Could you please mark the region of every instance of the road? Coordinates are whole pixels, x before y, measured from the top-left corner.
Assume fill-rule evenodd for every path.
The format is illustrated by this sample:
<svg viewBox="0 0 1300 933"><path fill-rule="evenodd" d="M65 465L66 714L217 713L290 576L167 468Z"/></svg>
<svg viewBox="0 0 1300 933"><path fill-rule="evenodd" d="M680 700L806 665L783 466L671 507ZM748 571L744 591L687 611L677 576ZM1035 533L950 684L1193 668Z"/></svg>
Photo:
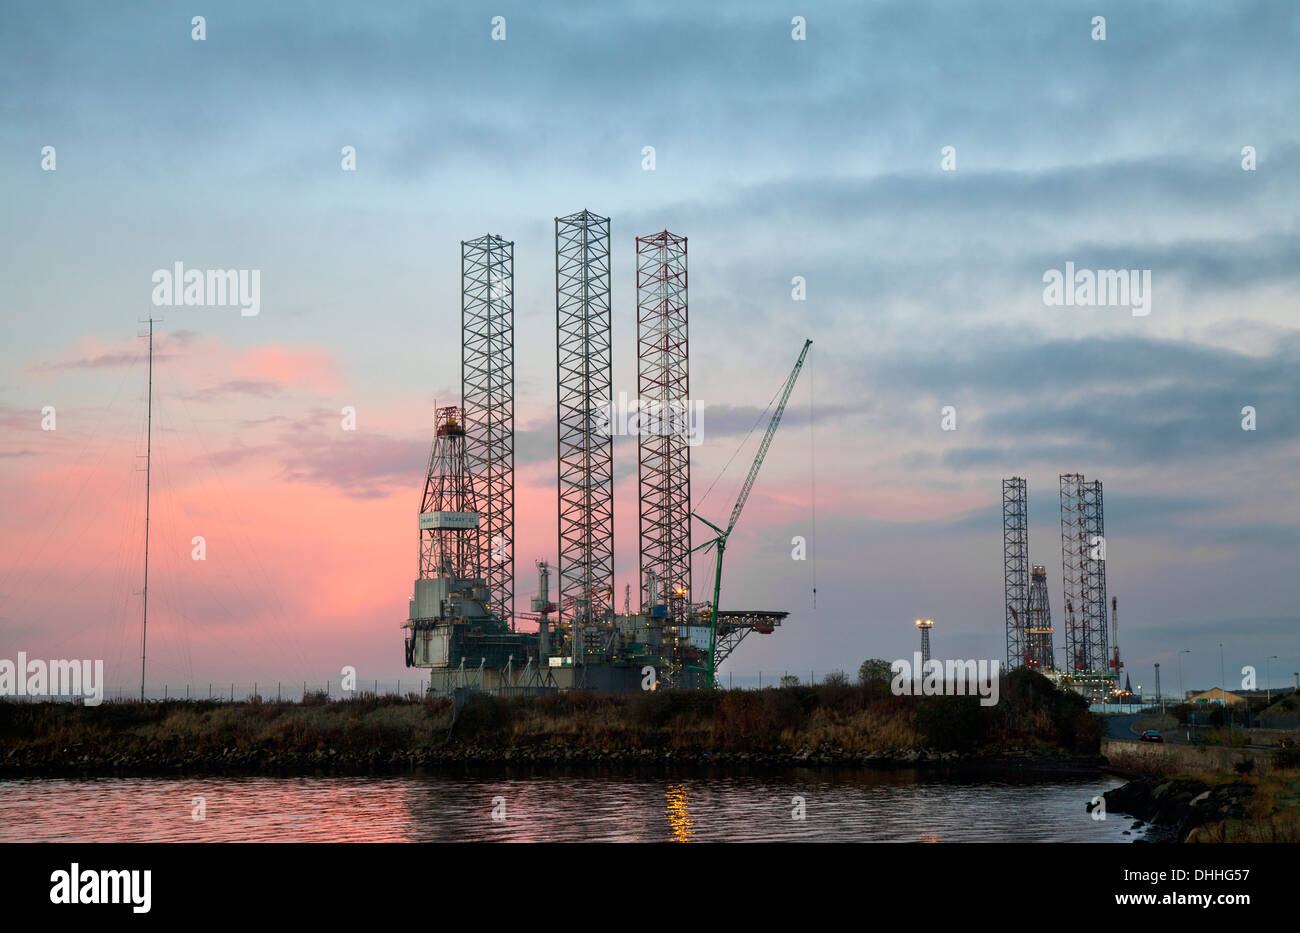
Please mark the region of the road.
<svg viewBox="0 0 1300 933"><path fill-rule="evenodd" d="M1137 741L1140 735L1132 728L1137 720L1152 716L1150 713L1103 715L1105 738ZM1187 744L1187 726L1178 726L1173 729L1161 730L1163 741L1170 744ZM1273 746L1249 745L1241 747L1256 749L1266 749Z"/></svg>
<svg viewBox="0 0 1300 933"><path fill-rule="evenodd" d="M1153 713L1145 713L1109 715L1104 716L1105 737L1114 739L1139 740L1139 733L1132 728L1139 719L1152 717ZM1186 727L1179 726L1172 729L1160 731L1165 743L1176 744L1187 744L1187 736Z"/></svg>
<svg viewBox="0 0 1300 933"><path fill-rule="evenodd" d="M1119 739L1137 739L1137 734L1130 728L1139 719L1151 714L1140 713L1138 714L1128 714L1108 715L1104 716L1105 737Z"/></svg>

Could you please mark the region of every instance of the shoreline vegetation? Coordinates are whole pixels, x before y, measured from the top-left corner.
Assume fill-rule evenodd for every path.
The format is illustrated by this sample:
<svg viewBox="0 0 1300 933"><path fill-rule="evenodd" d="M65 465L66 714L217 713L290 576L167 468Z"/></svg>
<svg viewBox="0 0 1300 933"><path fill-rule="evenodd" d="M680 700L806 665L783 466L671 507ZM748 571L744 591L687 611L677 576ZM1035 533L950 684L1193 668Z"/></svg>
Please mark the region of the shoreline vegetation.
<svg viewBox="0 0 1300 933"><path fill-rule="evenodd" d="M1246 771L1187 774L1153 761L1139 774L1127 759L1117 768L1101 756L1102 722L1081 697L1024 668L1001 674L999 703L982 707L977 696L896 696L869 661L856 684L842 677L817 685L714 692L660 691L621 695L574 692L548 696L507 698L476 694L457 712L448 699L365 695L342 700L310 693L300 702L161 701L100 704L0 702L0 778L132 775L218 775L389 774L473 768L651 770L697 768L740 770L818 767L934 770L946 773L1119 773L1130 782L1105 794L1111 819L1129 814L1148 829L1144 841L1300 841L1300 757L1289 749L1266 775Z"/></svg>
<svg viewBox="0 0 1300 933"><path fill-rule="evenodd" d="M1144 842L1300 842L1300 750L1293 746L1274 751L1270 769L1256 769L1251 759L1240 759L1232 767L1196 768L1167 759L1112 753L1109 770L1129 777L1129 782L1104 794L1108 813L1135 817L1134 829L1145 828Z"/></svg>
<svg viewBox="0 0 1300 933"><path fill-rule="evenodd" d="M1103 794L1108 812L1135 817L1134 830L1150 824L1144 842L1174 842L1211 843L1220 842L1289 843L1300 842L1300 768L1292 767L1257 776L1219 772L1141 777Z"/></svg>
<svg viewBox="0 0 1300 933"><path fill-rule="evenodd" d="M818 685L715 692L659 691L615 696L573 692L549 696L506 698L477 694L455 714L449 700L368 695L342 700L309 693L301 703L182 701L107 703L94 708L68 703L0 703L0 776L136 773L243 773L388 772L458 765L646 765L924 767L1098 770L1101 726L1081 696L1059 690L1038 674L1022 670L1002 674L999 704L984 707L975 696L895 697L882 676L863 677L854 685L839 677Z"/></svg>

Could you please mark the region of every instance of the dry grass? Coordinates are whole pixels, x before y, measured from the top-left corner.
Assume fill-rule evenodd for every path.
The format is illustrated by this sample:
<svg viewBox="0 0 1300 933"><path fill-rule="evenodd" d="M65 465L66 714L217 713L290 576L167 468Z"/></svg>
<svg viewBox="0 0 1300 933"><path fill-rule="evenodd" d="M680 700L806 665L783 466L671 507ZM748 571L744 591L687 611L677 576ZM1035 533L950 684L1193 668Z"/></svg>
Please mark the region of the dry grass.
<svg viewBox="0 0 1300 933"><path fill-rule="evenodd" d="M1248 779L1254 791L1246 808L1247 818L1221 821L1195 829L1187 841L1199 842L1300 843L1300 768L1277 769L1265 776ZM1223 774L1210 776L1223 778Z"/></svg>
<svg viewBox="0 0 1300 933"><path fill-rule="evenodd" d="M573 693L537 698L505 699L477 696L461 711L454 732L460 740L479 744L530 746L565 743L612 749L639 748L709 751L796 752L803 748L833 748L852 754L926 747L942 750L1049 748L1079 754L1097 754L1101 727L1080 696L1059 692L1044 679L1029 672L1017 672L1003 679L1000 704L983 708L975 697L897 697L881 686L837 684L712 693L663 691L622 696L597 696Z"/></svg>
<svg viewBox="0 0 1300 933"><path fill-rule="evenodd" d="M19 751L29 750L51 760L73 754L142 754L165 751L208 753L228 748L297 751L331 748L356 751L419 746L445 734L450 718L450 704L365 697L326 704L173 702L145 704L114 704L91 708L62 704L0 704L0 745Z"/></svg>
<svg viewBox="0 0 1300 933"><path fill-rule="evenodd" d="M857 688L840 688L842 695L820 696L817 688L806 687L707 694L652 694L578 699L574 694L526 701L502 701L479 697L463 710L455 731L467 741L492 742L504 731L513 745L569 743L591 747L726 751L797 751L802 748L834 747L850 753L924 746L926 738L916 729L914 712L906 707L896 708L892 696L872 696L864 701Z"/></svg>
<svg viewBox="0 0 1300 933"><path fill-rule="evenodd" d="M1045 748L1076 754L1097 754L1101 726L1078 695L1061 693L1041 676L1020 670L1002 678L1000 703L983 708L976 697L900 697L880 685L825 684L753 691L699 692L660 691L616 696L575 693L523 698L472 697L453 722L449 701L366 696L342 701L309 696L303 703L170 702L143 704L107 704L92 709L68 704L0 704L0 747L21 753L18 759L49 762L125 755L219 754L226 749L294 754L333 750L340 754L407 753L451 743L501 749L563 745L604 750L650 749L690 752L797 752L806 747L855 754L923 748L958 751Z"/></svg>
<svg viewBox="0 0 1300 933"><path fill-rule="evenodd" d="M1214 728L1204 735L1201 739L1205 745L1228 747L1245 747L1248 743L1248 736L1244 729L1236 726Z"/></svg>

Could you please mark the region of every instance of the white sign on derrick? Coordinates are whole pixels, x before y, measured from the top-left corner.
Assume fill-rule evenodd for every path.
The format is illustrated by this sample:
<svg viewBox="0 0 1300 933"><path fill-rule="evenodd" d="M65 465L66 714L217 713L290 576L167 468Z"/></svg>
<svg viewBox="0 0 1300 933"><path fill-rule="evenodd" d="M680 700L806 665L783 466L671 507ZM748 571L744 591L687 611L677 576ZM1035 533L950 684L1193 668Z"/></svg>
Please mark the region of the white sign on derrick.
<svg viewBox="0 0 1300 933"><path fill-rule="evenodd" d="M479 519L478 512L433 511L420 514L419 527L422 530L459 529L472 529L478 527Z"/></svg>

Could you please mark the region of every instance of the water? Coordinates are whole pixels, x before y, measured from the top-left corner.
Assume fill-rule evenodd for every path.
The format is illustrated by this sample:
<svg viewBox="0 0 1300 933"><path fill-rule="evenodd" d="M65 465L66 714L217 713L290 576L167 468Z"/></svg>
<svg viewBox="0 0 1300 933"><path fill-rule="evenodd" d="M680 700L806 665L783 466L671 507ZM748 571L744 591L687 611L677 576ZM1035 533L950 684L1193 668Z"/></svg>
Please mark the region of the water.
<svg viewBox="0 0 1300 933"><path fill-rule="evenodd" d="M797 770L762 776L478 776L21 779L0 781L0 841L236 841L247 842L550 841L969 841L1108 842L1132 840L1123 834L1132 821L1117 814L1096 822L1084 811L1086 801L1122 782L1109 776L963 781L905 772L836 772ZM805 798L806 819L792 819L795 795ZM504 800L505 821L493 820L494 797ZM202 796L205 819L192 818Z"/></svg>

